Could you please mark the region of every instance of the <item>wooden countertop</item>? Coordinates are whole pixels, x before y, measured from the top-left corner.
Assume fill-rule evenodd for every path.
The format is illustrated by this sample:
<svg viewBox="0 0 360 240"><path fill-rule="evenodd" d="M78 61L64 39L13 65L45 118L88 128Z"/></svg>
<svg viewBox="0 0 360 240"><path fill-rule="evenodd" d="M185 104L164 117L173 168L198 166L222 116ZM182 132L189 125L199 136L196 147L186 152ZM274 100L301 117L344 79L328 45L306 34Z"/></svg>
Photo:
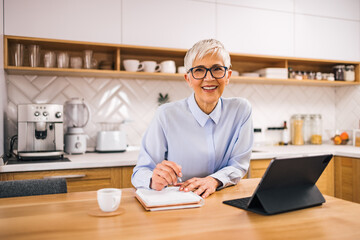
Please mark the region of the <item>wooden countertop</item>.
<svg viewBox="0 0 360 240"><path fill-rule="evenodd" d="M25 197L0 199L0 239L8 240L17 239L77 239L197 239L291 239L360 239L360 204L354 203L331 197L325 196L327 202L320 206L271 216L262 216L223 204L222 201L251 195L260 179L241 180L238 185L224 189L215 193L205 200L205 204L202 208L175 210L158 212L146 212L134 197L134 189L124 189L120 207L125 208L125 214L113 217L93 217L86 214L90 209L97 207L96 192L82 192L63 194Z"/></svg>

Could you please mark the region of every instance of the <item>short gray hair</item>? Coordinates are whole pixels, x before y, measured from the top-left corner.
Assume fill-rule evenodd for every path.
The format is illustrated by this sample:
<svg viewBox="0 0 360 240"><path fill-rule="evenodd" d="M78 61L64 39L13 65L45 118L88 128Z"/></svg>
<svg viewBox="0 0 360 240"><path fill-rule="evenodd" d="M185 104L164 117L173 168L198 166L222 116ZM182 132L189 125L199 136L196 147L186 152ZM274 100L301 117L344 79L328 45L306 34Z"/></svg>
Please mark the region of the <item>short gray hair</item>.
<svg viewBox="0 0 360 240"><path fill-rule="evenodd" d="M185 56L184 61L184 65L186 69L187 73L191 67L192 69L192 65L195 59L201 59L205 56L210 53L215 54L221 57L226 67L230 68L231 64L230 56L228 51L226 50L224 46L220 41L213 39L206 39L198 42L190 49L188 51Z"/></svg>

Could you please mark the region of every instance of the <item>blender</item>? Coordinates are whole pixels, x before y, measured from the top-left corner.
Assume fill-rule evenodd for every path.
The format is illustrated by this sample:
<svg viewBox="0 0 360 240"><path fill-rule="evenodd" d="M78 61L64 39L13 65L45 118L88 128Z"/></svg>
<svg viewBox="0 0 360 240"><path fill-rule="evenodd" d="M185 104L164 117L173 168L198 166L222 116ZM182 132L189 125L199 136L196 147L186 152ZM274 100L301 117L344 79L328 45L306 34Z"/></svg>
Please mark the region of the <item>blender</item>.
<svg viewBox="0 0 360 240"><path fill-rule="evenodd" d="M64 112L65 114L65 124L67 127L67 132L65 135L65 152L69 154L82 154L86 152L87 144L87 137L88 137L85 133L83 128L87 125L91 117L91 113L89 107L83 99L77 98L73 98L65 102Z"/></svg>

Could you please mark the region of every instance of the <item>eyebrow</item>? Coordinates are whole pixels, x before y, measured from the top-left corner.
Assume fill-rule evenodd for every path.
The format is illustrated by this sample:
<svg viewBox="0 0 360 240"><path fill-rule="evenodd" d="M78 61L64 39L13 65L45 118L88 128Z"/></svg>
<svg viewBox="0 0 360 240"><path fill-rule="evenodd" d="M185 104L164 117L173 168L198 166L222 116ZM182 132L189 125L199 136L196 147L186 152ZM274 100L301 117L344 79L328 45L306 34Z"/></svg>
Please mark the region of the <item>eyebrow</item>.
<svg viewBox="0 0 360 240"><path fill-rule="evenodd" d="M220 64L215 64L210 67L210 68L218 66L223 66ZM203 65L200 65L193 67L196 68L200 67L207 68Z"/></svg>

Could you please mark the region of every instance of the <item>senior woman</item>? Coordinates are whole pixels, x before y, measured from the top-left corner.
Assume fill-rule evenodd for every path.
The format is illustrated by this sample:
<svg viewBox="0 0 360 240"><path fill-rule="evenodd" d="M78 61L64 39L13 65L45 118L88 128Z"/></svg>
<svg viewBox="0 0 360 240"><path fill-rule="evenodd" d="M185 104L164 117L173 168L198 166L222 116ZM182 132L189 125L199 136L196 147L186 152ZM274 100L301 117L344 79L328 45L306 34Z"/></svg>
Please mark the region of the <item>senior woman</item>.
<svg viewBox="0 0 360 240"><path fill-rule="evenodd" d="M192 191L205 198L217 190L227 186L236 184L247 172L249 164L253 140L253 133L251 113L251 106L247 100L240 98L222 98L223 90L229 82L231 75L229 54L225 49L222 43L213 39L199 41L187 52L184 61L187 72L184 76L187 83L193 90L193 94L187 98L179 101L165 104L159 107L152 121L143 138L137 164L133 170L132 183L136 188L149 188L160 190L169 185L180 185L180 191ZM178 183L178 177L182 178L182 183Z"/></svg>

